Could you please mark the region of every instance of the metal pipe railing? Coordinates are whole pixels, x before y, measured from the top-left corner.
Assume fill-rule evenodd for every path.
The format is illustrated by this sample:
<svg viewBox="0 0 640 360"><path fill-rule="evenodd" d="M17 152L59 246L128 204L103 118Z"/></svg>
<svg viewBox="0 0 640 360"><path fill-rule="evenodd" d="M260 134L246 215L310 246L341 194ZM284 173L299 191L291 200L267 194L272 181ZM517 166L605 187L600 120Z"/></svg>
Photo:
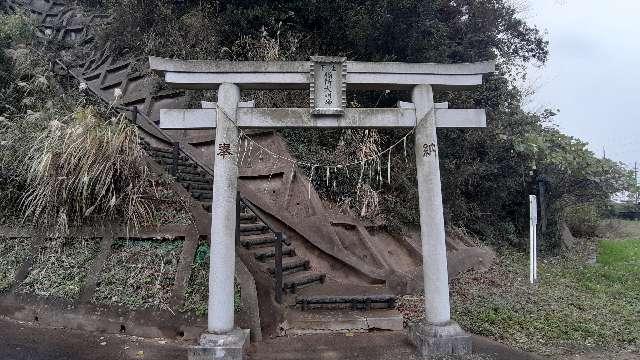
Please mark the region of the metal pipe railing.
<svg viewBox="0 0 640 360"><path fill-rule="evenodd" d="M180 153L180 149L179 144L178 142L174 142L173 145L173 153L172 151L173 158L173 162L171 170L171 175L175 177L178 173L178 165Z"/></svg>
<svg viewBox="0 0 640 360"><path fill-rule="evenodd" d="M274 288L276 301L280 304L282 303L283 291L283 246L286 245L290 246L291 244L284 233L274 230L269 224L260 214L257 208L249 201L243 198L238 191L237 200L238 198L238 209L240 208L240 203L253 212L258 219L267 226L270 231L275 234L275 240L274 247L275 251L274 258ZM237 240L239 244L240 224L239 226L240 211L238 210L237 218L238 219L237 230Z"/></svg>
<svg viewBox="0 0 640 360"><path fill-rule="evenodd" d="M240 217L242 212L241 205L241 196L239 191L237 191L236 198L236 234L235 239L236 247L240 246L240 225L241 221Z"/></svg>
<svg viewBox="0 0 640 360"><path fill-rule="evenodd" d="M287 236L280 232L275 234L275 262L274 266L275 284L275 297L277 303L282 304L283 290L283 264L282 266L283 258L283 243Z"/></svg>

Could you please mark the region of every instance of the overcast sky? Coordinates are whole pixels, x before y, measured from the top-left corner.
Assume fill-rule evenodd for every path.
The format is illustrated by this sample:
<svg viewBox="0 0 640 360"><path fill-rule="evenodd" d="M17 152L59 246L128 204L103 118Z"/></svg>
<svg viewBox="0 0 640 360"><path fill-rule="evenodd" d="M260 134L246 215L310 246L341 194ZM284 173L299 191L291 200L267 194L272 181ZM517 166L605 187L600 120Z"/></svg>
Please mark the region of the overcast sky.
<svg viewBox="0 0 640 360"><path fill-rule="evenodd" d="M545 32L550 43L550 60L544 68L531 72L529 82L537 92L529 99L527 106L534 111L547 107L561 110L555 121L565 133L577 137L590 143L590 148L601 157L605 147L607 157L633 165L634 161L640 161L640 0L531 0L522 16Z"/></svg>

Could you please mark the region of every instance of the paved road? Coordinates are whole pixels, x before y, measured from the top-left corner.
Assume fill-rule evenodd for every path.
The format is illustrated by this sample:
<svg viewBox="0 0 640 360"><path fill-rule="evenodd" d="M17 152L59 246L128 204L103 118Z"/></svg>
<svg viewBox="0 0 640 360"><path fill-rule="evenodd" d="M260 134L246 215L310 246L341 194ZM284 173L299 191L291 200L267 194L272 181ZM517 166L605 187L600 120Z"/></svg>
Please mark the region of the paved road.
<svg viewBox="0 0 640 360"><path fill-rule="evenodd" d="M348 336L344 334L328 335L312 335L300 337L284 337L268 340L263 343L252 345L252 350L249 355L249 360L389 360L418 360L414 347L403 332L371 332ZM481 337L474 336L473 341L474 354L455 356L444 356L436 358L446 360L542 360L537 356L513 350L503 345Z"/></svg>
<svg viewBox="0 0 640 360"><path fill-rule="evenodd" d="M162 339L150 340L144 340L140 338L115 335L102 335L62 329L45 328L0 318L0 359L5 360L122 360L136 359L157 360L187 360L185 348L179 344L171 343L161 344Z"/></svg>
<svg viewBox="0 0 640 360"><path fill-rule="evenodd" d="M0 318L0 360L126 360L135 359L158 360L187 360L186 351L184 344L168 342L163 344L163 339L144 339L121 335L103 335L63 329L47 328ZM252 344L249 356L251 360L392 360L415 360L415 349L409 344L405 334L396 332L377 332L351 335L316 335L300 337L270 339L260 344ZM517 352L502 345L474 336L474 350L480 354L453 358L457 360L534 360L539 358L531 355Z"/></svg>

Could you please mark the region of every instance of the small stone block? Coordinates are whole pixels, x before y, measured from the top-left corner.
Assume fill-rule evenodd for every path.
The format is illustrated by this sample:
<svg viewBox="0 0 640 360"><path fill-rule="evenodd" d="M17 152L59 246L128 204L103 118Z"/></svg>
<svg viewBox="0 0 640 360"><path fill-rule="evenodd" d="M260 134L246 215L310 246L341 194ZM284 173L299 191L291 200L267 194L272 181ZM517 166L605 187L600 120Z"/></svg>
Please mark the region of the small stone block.
<svg viewBox="0 0 640 360"><path fill-rule="evenodd" d="M472 349L472 340L471 336L463 331L458 324L452 321L448 323L440 325L435 325L423 321L409 325L408 336L411 342L416 346L419 356L427 360L431 355L442 354L464 354L471 353Z"/></svg>
<svg viewBox="0 0 640 360"><path fill-rule="evenodd" d="M215 334L205 333L201 335L199 345L188 349L188 360L243 360L246 347L249 343L249 329L235 329L228 333L224 334Z"/></svg>

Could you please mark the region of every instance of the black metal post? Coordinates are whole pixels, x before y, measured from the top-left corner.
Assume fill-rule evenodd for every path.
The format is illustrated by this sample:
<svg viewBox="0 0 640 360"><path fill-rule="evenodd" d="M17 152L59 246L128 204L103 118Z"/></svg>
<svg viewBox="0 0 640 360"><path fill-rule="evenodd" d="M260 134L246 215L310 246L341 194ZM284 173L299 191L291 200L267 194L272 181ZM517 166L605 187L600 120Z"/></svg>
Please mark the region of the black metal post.
<svg viewBox="0 0 640 360"><path fill-rule="evenodd" d="M173 146L173 165L171 171L171 175L175 177L176 175L177 177L178 169L179 149L179 143L174 141Z"/></svg>
<svg viewBox="0 0 640 360"><path fill-rule="evenodd" d="M279 232L275 234L275 293L276 301L280 304L282 303L283 291L283 271L282 267L283 249L283 239L285 236L283 233Z"/></svg>
<svg viewBox="0 0 640 360"><path fill-rule="evenodd" d="M236 198L236 239L235 237L236 246L240 246L240 226L241 218L240 220L241 212L241 200L240 193L241 192L237 191Z"/></svg>
<svg viewBox="0 0 640 360"><path fill-rule="evenodd" d="M136 106L132 106L130 109L131 113L131 121L134 125L137 124L138 110Z"/></svg>
<svg viewBox="0 0 640 360"><path fill-rule="evenodd" d="M539 229L541 234L545 234L547 225L546 207L547 203L546 196L546 186L547 180L543 175L539 175L536 180L537 184L537 193L539 216Z"/></svg>

